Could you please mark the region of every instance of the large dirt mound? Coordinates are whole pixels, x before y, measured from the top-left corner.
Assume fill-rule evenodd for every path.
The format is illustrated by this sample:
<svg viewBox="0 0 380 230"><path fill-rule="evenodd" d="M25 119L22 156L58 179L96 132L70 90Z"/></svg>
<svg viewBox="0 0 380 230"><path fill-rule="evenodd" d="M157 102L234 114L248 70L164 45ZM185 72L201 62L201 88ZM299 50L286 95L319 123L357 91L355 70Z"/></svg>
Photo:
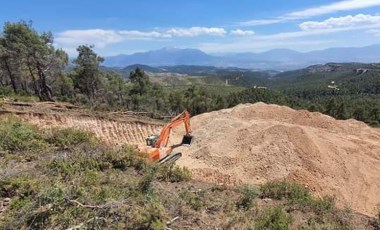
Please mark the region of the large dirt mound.
<svg viewBox="0 0 380 230"><path fill-rule="evenodd" d="M380 203L380 130L369 127L364 123L353 120L339 121L325 115L301 110L297 111L284 106L270 105L262 103L239 105L231 109L227 109L195 116L191 120L195 141L190 148L181 147L176 150L183 152L183 156L178 162L178 164L191 168L196 179L212 182L230 184L238 184L243 183L258 184L277 179L285 179L303 184L312 190L318 195L336 195L338 202L341 206L348 205L357 211L367 214L373 213L375 206ZM179 137L181 131L177 131Z"/></svg>

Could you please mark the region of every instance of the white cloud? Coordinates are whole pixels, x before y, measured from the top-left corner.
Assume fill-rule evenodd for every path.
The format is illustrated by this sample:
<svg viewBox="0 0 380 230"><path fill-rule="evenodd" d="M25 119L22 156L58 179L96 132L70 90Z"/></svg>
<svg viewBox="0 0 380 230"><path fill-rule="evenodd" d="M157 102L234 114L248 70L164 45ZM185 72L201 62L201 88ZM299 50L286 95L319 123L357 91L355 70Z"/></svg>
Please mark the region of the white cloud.
<svg viewBox="0 0 380 230"><path fill-rule="evenodd" d="M224 28L204 27L192 27L190 28L176 28L170 29L163 31L149 31L127 30L122 30L118 31L114 30L92 29L82 30L69 30L58 33L55 40L58 45L63 46L71 46L85 44L92 44L99 48L103 48L108 45L121 42L125 40L137 40L156 39L161 38L184 37L194 37L203 35L214 36L222 36L227 33Z"/></svg>
<svg viewBox="0 0 380 230"><path fill-rule="evenodd" d="M124 30L122 31L118 31L119 34L126 38L134 39L143 38L169 38L172 36L168 36L165 34L163 34L159 32L155 31L145 32L134 30Z"/></svg>
<svg viewBox="0 0 380 230"><path fill-rule="evenodd" d="M77 46L85 44L95 45L95 49L102 49L109 45L119 43L128 40L150 40L161 41L176 37L185 37L208 36L223 36L227 34L226 30L224 28L208 27L191 27L189 28L175 28L164 30L141 31L137 30L110 30L98 29L76 30L67 30L56 34L55 42L57 46L64 49L71 55L75 54Z"/></svg>
<svg viewBox="0 0 380 230"><path fill-rule="evenodd" d="M250 30L245 30L238 29L230 31L230 34L238 36L250 36L255 34L255 32Z"/></svg>
<svg viewBox="0 0 380 230"><path fill-rule="evenodd" d="M380 29L372 29L370 30L369 30L366 32L372 34L377 37L380 36Z"/></svg>
<svg viewBox="0 0 380 230"><path fill-rule="evenodd" d="M192 27L190 28L177 28L179 29L174 28L166 31L165 33L168 35L179 37L194 37L204 35L219 36L223 36L226 34L226 30L224 28L220 28L210 27L211 28L205 27Z"/></svg>
<svg viewBox="0 0 380 230"><path fill-rule="evenodd" d="M378 26L380 25L380 16L367 15L363 14L357 14L359 15L352 16L350 15L342 17L333 17L323 21L309 21L301 23L300 26L301 29L306 31L315 30L331 29L344 28L349 28L356 29L361 27Z"/></svg>
<svg viewBox="0 0 380 230"><path fill-rule="evenodd" d="M328 14L343 11L362 9L378 6L380 6L380 0L344 0L346 1L341 1L329 4L316 7L308 8L300 11L296 11L277 17L270 19L266 19L252 20L238 23L243 26L252 26L273 24L285 22L292 20L309 18L311 17Z"/></svg>
<svg viewBox="0 0 380 230"><path fill-rule="evenodd" d="M92 29L86 30L69 30L59 33L58 34L55 40L59 45L64 46L75 46L83 44L92 44L100 48L102 48L110 44L121 42L123 39L121 35L116 32L112 30Z"/></svg>
<svg viewBox="0 0 380 230"><path fill-rule="evenodd" d="M251 26L266 25L279 23L283 21L282 19L262 19L258 20L253 20L242 22L239 23L240 26Z"/></svg>
<svg viewBox="0 0 380 230"><path fill-rule="evenodd" d="M345 0L347 1L342 1L334 3L313 8L311 8L300 11L293 12L285 15L285 18L296 19L305 18L332 13L342 11L344 11L360 9L372 7L380 5L380 0Z"/></svg>

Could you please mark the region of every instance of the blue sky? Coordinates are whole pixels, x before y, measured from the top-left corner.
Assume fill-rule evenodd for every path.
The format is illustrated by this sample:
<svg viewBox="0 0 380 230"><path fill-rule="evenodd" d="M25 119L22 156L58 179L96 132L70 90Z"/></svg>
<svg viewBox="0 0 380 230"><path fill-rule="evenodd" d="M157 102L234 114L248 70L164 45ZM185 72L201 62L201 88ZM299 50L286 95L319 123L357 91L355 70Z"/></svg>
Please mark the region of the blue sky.
<svg viewBox="0 0 380 230"><path fill-rule="evenodd" d="M3 2L0 11L0 24L7 21L32 20L35 28L39 31L53 31L56 46L63 48L71 55L75 55L75 48L81 44L93 44L98 53L105 56L159 49L164 47L197 48L211 54L243 52L260 52L277 48L287 48L302 51L348 46L363 46L380 43L380 0L346 0L342 1L322 0L267 0L263 1L245 0L192 0L185 1L175 0L145 0L133 1L111 0L105 1L95 0L91 1L55 0L15 0Z"/></svg>

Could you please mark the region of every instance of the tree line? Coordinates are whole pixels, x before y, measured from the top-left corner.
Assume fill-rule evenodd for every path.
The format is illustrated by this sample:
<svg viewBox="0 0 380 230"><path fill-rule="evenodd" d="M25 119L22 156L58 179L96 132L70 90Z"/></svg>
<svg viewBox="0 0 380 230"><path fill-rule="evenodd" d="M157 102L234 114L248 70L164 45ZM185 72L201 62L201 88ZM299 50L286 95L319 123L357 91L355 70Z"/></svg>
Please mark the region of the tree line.
<svg viewBox="0 0 380 230"><path fill-rule="evenodd" d="M76 49L78 54L76 58L71 61L72 65L68 66L70 62L68 55L64 50L54 47L54 40L51 32L37 32L32 26L31 22L20 21L22 22L5 22L0 38L0 95L7 96L18 95L35 97L42 101L62 101L86 106L93 109L108 110L129 110L146 112L156 117L178 113L187 108L193 115L231 107L241 103L265 102L289 106L298 109L307 109L311 111L318 111L340 119L353 118L377 125L380 121L380 103L376 95L359 97L335 92L330 90L313 88L298 89L278 90L248 88L239 92L230 93L223 92L223 88L217 89L218 94L213 93L208 86L194 85L185 88L165 87L151 82L148 75L141 69L137 68L130 73L129 79L125 79L119 74L115 72L102 70L101 65L104 59L97 54L91 45L81 45ZM358 82L357 78L349 79L350 90L366 93L378 93L378 76L372 76ZM356 89L359 83L363 85L360 89Z"/></svg>

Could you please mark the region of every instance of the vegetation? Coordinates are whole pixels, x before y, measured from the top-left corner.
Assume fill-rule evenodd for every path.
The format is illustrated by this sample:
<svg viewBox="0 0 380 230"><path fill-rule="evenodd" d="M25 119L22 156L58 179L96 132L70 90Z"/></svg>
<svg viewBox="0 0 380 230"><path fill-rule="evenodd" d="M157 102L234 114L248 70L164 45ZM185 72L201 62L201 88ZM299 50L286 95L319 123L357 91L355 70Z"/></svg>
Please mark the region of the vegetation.
<svg viewBox="0 0 380 230"><path fill-rule="evenodd" d="M278 207L272 207L274 208L269 208L264 211L259 217L255 225L257 229L278 230L286 230L291 229L291 227L292 219L290 215L282 210L282 208Z"/></svg>
<svg viewBox="0 0 380 230"><path fill-rule="evenodd" d="M32 152L38 151L42 149L47 145L43 138L41 134L37 132L35 127L24 123L19 119L15 117L8 116L0 120L0 132L2 137L0 141L0 152L8 152L12 153L23 152L27 151Z"/></svg>

